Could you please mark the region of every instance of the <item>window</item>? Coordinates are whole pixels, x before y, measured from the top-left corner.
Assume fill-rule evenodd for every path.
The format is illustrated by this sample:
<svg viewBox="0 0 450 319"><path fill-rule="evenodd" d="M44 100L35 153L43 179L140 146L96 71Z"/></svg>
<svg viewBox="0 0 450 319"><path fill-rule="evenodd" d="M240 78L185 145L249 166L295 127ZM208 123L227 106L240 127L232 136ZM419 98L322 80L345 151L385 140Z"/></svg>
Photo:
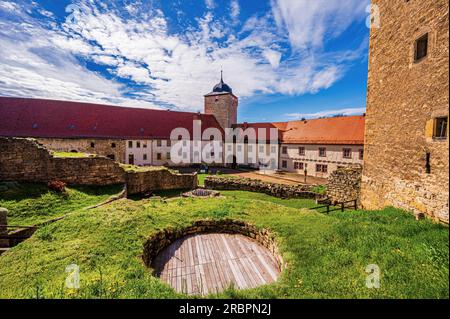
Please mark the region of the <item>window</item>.
<svg viewBox="0 0 450 319"><path fill-rule="evenodd" d="M349 148L344 148L343 151L343 158L350 159L351 159L352 155L351 157L351 151L353 151Z"/></svg>
<svg viewBox="0 0 450 319"><path fill-rule="evenodd" d="M214 135L211 135L210 137L210 141L214 141Z"/></svg>
<svg viewBox="0 0 450 319"><path fill-rule="evenodd" d="M138 140L136 143L136 148L140 148L140 143Z"/></svg>
<svg viewBox="0 0 450 319"><path fill-rule="evenodd" d="M167 160L170 160L171 158L170 152L167 152L166 156Z"/></svg>
<svg viewBox="0 0 450 319"><path fill-rule="evenodd" d="M147 148L147 142L143 142L143 148Z"/></svg>
<svg viewBox="0 0 450 319"><path fill-rule="evenodd" d="M112 160L115 160L115 155L113 154L109 154L111 155L107 155L108 158Z"/></svg>
<svg viewBox="0 0 450 319"><path fill-rule="evenodd" d="M321 173L327 173L328 169L328 166L327 165L317 164L316 165L316 172Z"/></svg>
<svg viewBox="0 0 450 319"><path fill-rule="evenodd" d="M237 151L240 152L242 151L242 146L240 145L237 146Z"/></svg>
<svg viewBox="0 0 450 319"><path fill-rule="evenodd" d="M247 144L248 144L248 136L245 136L244 139L244 143Z"/></svg>
<svg viewBox="0 0 450 319"><path fill-rule="evenodd" d="M415 44L415 48L414 61L417 62L418 62L427 56L428 52L428 33L416 40Z"/></svg>
<svg viewBox="0 0 450 319"><path fill-rule="evenodd" d="M282 163L282 168L287 168L287 161L283 160Z"/></svg>
<svg viewBox="0 0 450 319"><path fill-rule="evenodd" d="M90 145L91 148L95 148L95 143L93 142L91 142Z"/></svg>
<svg viewBox="0 0 450 319"><path fill-rule="evenodd" d="M362 160L363 160L364 156L364 149L360 149L359 152L359 159Z"/></svg>
<svg viewBox="0 0 450 319"><path fill-rule="evenodd" d="M133 142L131 141L128 142L128 147L131 148L133 148Z"/></svg>
<svg viewBox="0 0 450 319"><path fill-rule="evenodd" d="M166 142L166 146L169 147L171 147L171 140L167 140Z"/></svg>
<svg viewBox="0 0 450 319"><path fill-rule="evenodd" d="M147 154L143 154L143 160L146 161L147 159Z"/></svg>
<svg viewBox="0 0 450 319"><path fill-rule="evenodd" d="M326 148L322 147L320 147L319 150L319 157L326 157Z"/></svg>
<svg viewBox="0 0 450 319"><path fill-rule="evenodd" d="M232 146L230 145L227 146L228 151L232 151Z"/></svg>
<svg viewBox="0 0 450 319"><path fill-rule="evenodd" d="M270 149L272 154L275 154L276 152L276 146L271 146L271 148Z"/></svg>
<svg viewBox="0 0 450 319"><path fill-rule="evenodd" d="M305 154L305 147L299 147L299 154L300 156L304 156Z"/></svg>
<svg viewBox="0 0 450 319"><path fill-rule="evenodd" d="M212 150L210 154L212 158L213 157L215 156L215 152L213 151Z"/></svg>
<svg viewBox="0 0 450 319"><path fill-rule="evenodd" d="M288 152L287 153L288 148L284 146L283 148L282 146L282 154L287 154Z"/></svg>
<svg viewBox="0 0 450 319"><path fill-rule="evenodd" d="M447 137L447 133L448 117L438 117L440 118L436 118L434 122L434 127L433 138L440 139L446 139Z"/></svg>
<svg viewBox="0 0 450 319"><path fill-rule="evenodd" d="M162 156L161 153L157 153L157 160L161 160Z"/></svg>
<svg viewBox="0 0 450 319"><path fill-rule="evenodd" d="M299 170L304 170L304 163L300 162L294 162L294 169Z"/></svg>
<svg viewBox="0 0 450 319"><path fill-rule="evenodd" d="M161 140L157 140L157 146L160 147L162 146L162 144Z"/></svg>
<svg viewBox="0 0 450 319"><path fill-rule="evenodd" d="M252 145L248 145L248 152L252 152L253 150L253 146Z"/></svg>
<svg viewBox="0 0 450 319"><path fill-rule="evenodd" d="M264 152L264 146L259 146L259 152L262 153Z"/></svg>
<svg viewBox="0 0 450 319"><path fill-rule="evenodd" d="M114 148L116 148L116 143L111 143L111 147Z"/></svg>

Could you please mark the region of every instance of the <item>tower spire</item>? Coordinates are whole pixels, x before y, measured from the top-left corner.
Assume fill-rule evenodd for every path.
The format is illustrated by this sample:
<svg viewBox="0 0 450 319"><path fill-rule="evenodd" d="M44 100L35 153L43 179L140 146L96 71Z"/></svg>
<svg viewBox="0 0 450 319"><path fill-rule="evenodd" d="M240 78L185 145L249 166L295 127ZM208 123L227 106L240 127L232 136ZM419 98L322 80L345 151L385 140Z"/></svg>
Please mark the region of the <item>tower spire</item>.
<svg viewBox="0 0 450 319"><path fill-rule="evenodd" d="M221 83L223 83L223 70L221 67Z"/></svg>

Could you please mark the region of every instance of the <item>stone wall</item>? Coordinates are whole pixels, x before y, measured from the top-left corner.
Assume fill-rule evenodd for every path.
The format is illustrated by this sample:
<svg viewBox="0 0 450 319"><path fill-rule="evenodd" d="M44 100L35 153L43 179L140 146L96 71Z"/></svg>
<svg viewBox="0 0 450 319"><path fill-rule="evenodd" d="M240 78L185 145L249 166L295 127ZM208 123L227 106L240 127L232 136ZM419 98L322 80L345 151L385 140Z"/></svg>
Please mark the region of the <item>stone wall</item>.
<svg viewBox="0 0 450 319"><path fill-rule="evenodd" d="M316 198L318 194L314 193L313 188L318 185L287 185L264 182L255 179L241 178L231 178L223 177L207 176L205 179L205 188L217 190L237 190L264 193L275 197L284 198Z"/></svg>
<svg viewBox="0 0 450 319"><path fill-rule="evenodd" d="M166 169L160 169L156 170L152 170L144 172L128 172L126 177L127 189L127 193L130 195L150 192L156 190L186 189L193 189L197 187L198 181L196 173L190 174L178 174Z"/></svg>
<svg viewBox="0 0 450 319"><path fill-rule="evenodd" d="M364 208L377 209L390 205L417 213L421 212L448 223L449 213L449 164L448 126L446 139L437 139L432 136L433 120L437 117L448 117L449 93L449 39L448 0L421 1L417 0L405 1L375 0L371 3L378 6L380 10L380 28L371 29L367 104L364 167L362 180L361 201ZM427 56L419 61L414 61L415 41L427 32L429 38ZM429 157L429 167L427 167L427 157Z"/></svg>
<svg viewBox="0 0 450 319"><path fill-rule="evenodd" d="M237 123L237 118L238 98L232 94L222 94L218 94L210 95L205 96L205 103L204 114L213 114L216 118L220 125L224 128L231 128L232 125Z"/></svg>
<svg viewBox="0 0 450 319"><path fill-rule="evenodd" d="M6 225L7 225L7 218L8 210L5 208L1 208L0 206L0 237L5 236L9 233L8 232ZM0 248L10 247L9 246L9 240L7 239L0 238Z"/></svg>
<svg viewBox="0 0 450 319"><path fill-rule="evenodd" d="M36 140L50 150L55 151L70 152L75 151L83 153L96 154L107 157L108 156L113 157L114 160L121 163L125 163L125 140L109 139L85 139L81 138L73 139L44 138L37 138Z"/></svg>
<svg viewBox="0 0 450 319"><path fill-rule="evenodd" d="M69 184L80 185L110 185L127 183L128 194L144 193L149 191L158 190L181 189L191 189L197 187L197 174L178 174L164 168L137 172L127 172L116 162L108 158L99 156L75 158L65 158L53 157L47 148L32 139L16 138L0 138L0 180L7 181L36 182L47 182L53 180L60 180Z"/></svg>
<svg viewBox="0 0 450 319"><path fill-rule="evenodd" d="M327 195L332 203L346 202L357 199L359 203L360 196L361 182L362 170L362 166L356 166L356 165L338 169L329 175L327 189Z"/></svg>
<svg viewBox="0 0 450 319"><path fill-rule="evenodd" d="M225 219L223 220L202 220L194 222L191 226L180 229L175 229L171 228L164 230L162 230L152 235L144 244L143 258L144 264L148 267L153 267L153 262L156 256L165 248L178 239L182 238L189 235L201 233L219 233L240 234L252 238L265 247L273 254L277 261L280 272L284 267L283 260L279 252L276 242L275 235L266 229L260 229L246 222L238 220Z"/></svg>
<svg viewBox="0 0 450 319"><path fill-rule="evenodd" d="M80 185L107 185L120 184L125 182L125 173L118 163L104 157L66 158L61 158L53 157L47 149L32 139L14 138L0 138L0 180L9 181L40 182L47 182L51 180L60 180L69 184Z"/></svg>

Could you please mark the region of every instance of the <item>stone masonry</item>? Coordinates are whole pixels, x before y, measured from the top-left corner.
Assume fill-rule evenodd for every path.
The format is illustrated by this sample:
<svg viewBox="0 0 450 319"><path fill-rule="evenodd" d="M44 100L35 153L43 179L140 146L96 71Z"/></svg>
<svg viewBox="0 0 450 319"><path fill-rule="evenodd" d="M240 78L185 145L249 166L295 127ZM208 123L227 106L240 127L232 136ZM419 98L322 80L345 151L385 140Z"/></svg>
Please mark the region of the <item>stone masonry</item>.
<svg viewBox="0 0 450 319"><path fill-rule="evenodd" d="M33 139L17 138L0 138L0 181L45 182L57 180L76 185L101 185L127 184L127 194L143 193L155 190L186 189L191 189L197 187L197 174L178 174L164 168L157 168L147 171L127 172L116 162L108 158L99 156L76 158L63 158L53 157L47 149Z"/></svg>
<svg viewBox="0 0 450 319"><path fill-rule="evenodd" d="M264 182L255 179L243 178L229 178L223 177L207 176L205 179L205 188L217 190L237 190L263 193L280 198L316 198L318 194L312 191L318 185L288 185Z"/></svg>
<svg viewBox="0 0 450 319"><path fill-rule="evenodd" d="M214 95L210 94L205 97L205 101L204 114L213 114L216 118L220 125L224 128L231 128L232 125L237 123L237 118L238 98L231 93L219 93Z"/></svg>
<svg viewBox="0 0 450 319"><path fill-rule="evenodd" d="M332 203L340 203L355 200L359 202L360 194L361 181L362 171L362 166L355 165L338 169L329 175L327 189L327 195Z"/></svg>
<svg viewBox="0 0 450 319"><path fill-rule="evenodd" d="M379 7L381 27L371 29L365 143L364 167L362 181L361 199L363 207L367 209L377 209L391 205L417 213L424 213L437 219L448 223L449 213L449 159L448 126L446 138L435 138L433 134L433 126L437 117L448 117L449 93L449 11L448 0L412 0L408 1L374 0L371 4ZM415 59L416 40L428 34L427 56L419 60Z"/></svg>

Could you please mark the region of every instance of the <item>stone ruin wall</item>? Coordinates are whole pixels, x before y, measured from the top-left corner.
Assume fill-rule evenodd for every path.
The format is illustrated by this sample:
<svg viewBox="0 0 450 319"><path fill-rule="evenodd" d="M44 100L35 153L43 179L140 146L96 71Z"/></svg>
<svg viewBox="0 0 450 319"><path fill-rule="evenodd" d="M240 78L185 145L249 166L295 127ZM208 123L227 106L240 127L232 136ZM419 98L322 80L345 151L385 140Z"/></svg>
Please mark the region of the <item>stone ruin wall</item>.
<svg viewBox="0 0 450 319"><path fill-rule="evenodd" d="M47 182L53 180L60 180L68 184L81 185L111 185L125 183L125 175L123 169L115 162L107 158L98 156L94 157L78 158L61 158L53 157L48 150L42 145L37 143L34 139L14 138L0 138L0 180L7 181L38 182Z"/></svg>
<svg viewBox="0 0 450 319"><path fill-rule="evenodd" d="M52 180L58 180L75 185L97 185L101 186L127 183L128 194L134 194L147 192L155 190L186 189L196 188L197 183L197 174L177 174L165 169L158 169L140 172L127 172L116 162L108 158L100 156L81 158L63 158L53 157L47 148L32 139L20 138L0 138L0 181L39 182L45 183Z"/></svg>
<svg viewBox="0 0 450 319"><path fill-rule="evenodd" d="M361 186L362 166L358 165L351 166L340 168L331 173L328 179L327 190L327 195L332 203L340 203L355 200L359 203Z"/></svg>
<svg viewBox="0 0 450 319"><path fill-rule="evenodd" d="M288 185L264 182L255 179L243 178L231 178L223 177L207 176L205 179L205 188L217 190L237 190L255 192L263 193L280 198L310 198L314 199L319 195L312 190L318 185Z"/></svg>

